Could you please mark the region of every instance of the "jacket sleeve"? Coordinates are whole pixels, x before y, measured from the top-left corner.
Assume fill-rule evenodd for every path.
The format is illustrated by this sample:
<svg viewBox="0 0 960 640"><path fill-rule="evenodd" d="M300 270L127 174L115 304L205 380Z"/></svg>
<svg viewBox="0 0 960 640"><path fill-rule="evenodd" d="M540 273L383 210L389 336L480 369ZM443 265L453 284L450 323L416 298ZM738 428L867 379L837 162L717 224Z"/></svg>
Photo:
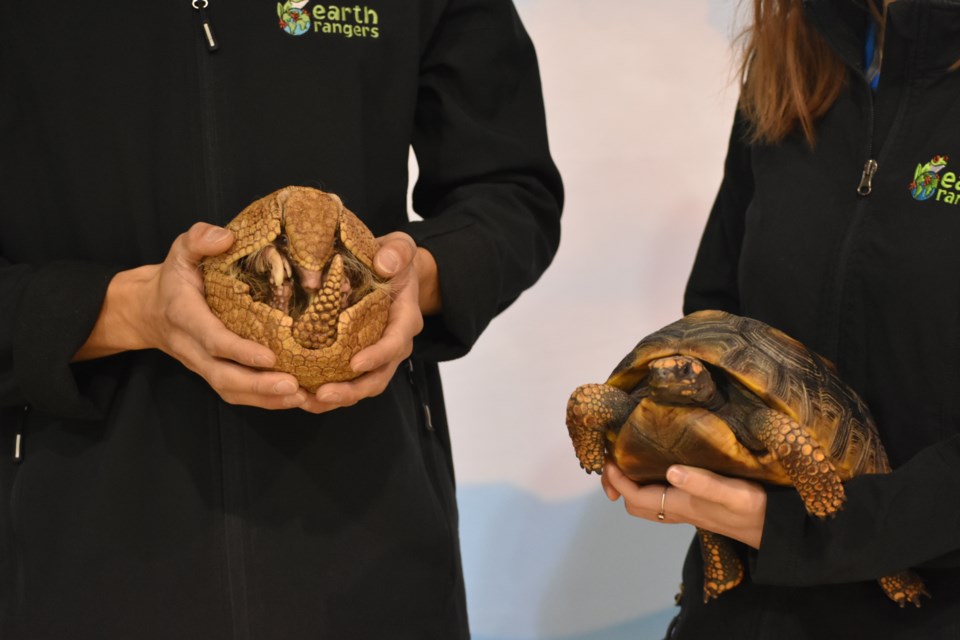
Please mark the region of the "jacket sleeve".
<svg viewBox="0 0 960 640"><path fill-rule="evenodd" d="M510 0L450 0L423 57L413 144L420 172L413 194L413 208L424 220L410 223L405 230L437 259L443 314L426 319L426 326L414 345L418 356L432 360L448 360L465 354L492 318L510 304L544 272L558 248L563 193L560 177L549 153L538 67L533 47Z"/></svg>
<svg viewBox="0 0 960 640"><path fill-rule="evenodd" d="M760 551L750 551L751 574L754 581L767 584L801 586L871 580L909 568L960 566L960 510L956 501L960 493L960 436L954 436L938 444L927 448L890 474L857 476L846 483L847 504L835 518L821 521L808 516L797 494L789 490L770 490Z"/></svg>
<svg viewBox="0 0 960 640"><path fill-rule="evenodd" d="M685 314L704 309L716 309L734 313L740 313L740 298L738 286L738 267L744 232L744 222L747 209L753 195L753 180L750 149L747 143L747 123L738 111L734 120L724 167L724 176L704 230L684 296L683 310Z"/></svg>
<svg viewBox="0 0 960 640"><path fill-rule="evenodd" d="M98 317L108 284L116 270L94 264L79 262L56 262L40 265L15 264L0 255L0 297L7 305L0 315L0 408L27 405L56 415L89 420L97 416L95 405L81 393L75 380L70 360L89 335Z"/></svg>

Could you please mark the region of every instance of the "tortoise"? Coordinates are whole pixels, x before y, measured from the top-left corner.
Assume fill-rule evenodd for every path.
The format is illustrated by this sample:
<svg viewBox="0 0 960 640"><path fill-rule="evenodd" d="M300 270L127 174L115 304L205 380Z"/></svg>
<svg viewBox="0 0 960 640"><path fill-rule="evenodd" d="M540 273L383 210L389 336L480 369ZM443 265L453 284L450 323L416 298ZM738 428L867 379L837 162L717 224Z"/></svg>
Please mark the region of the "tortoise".
<svg viewBox="0 0 960 640"><path fill-rule="evenodd" d="M618 365L605 383L579 386L568 400L566 422L580 464L588 472L601 473L606 455L631 479L641 484L664 481L667 468L674 463L698 466L723 474L777 485L794 486L812 517L833 517L846 502L843 482L859 474L890 472L891 468L868 407L854 391L840 380L834 365L784 333L757 320L715 310L694 312L642 339ZM729 539L698 528L704 564L704 599L706 603L739 584L743 578L743 565ZM921 578L908 570L878 580L885 594L902 607L908 602L920 607L920 595L928 595Z"/></svg>
<svg viewBox="0 0 960 640"><path fill-rule="evenodd" d="M304 388L312 392L326 382L351 380L359 375L348 366L353 355L378 340L386 324L391 298L389 285L373 273L373 259L380 246L370 231L357 216L347 209L337 195L308 187L288 186L249 204L225 227L234 233L234 242L223 254L205 259L202 264L206 300L212 311L231 331L268 347L277 354L275 369L293 374Z"/></svg>

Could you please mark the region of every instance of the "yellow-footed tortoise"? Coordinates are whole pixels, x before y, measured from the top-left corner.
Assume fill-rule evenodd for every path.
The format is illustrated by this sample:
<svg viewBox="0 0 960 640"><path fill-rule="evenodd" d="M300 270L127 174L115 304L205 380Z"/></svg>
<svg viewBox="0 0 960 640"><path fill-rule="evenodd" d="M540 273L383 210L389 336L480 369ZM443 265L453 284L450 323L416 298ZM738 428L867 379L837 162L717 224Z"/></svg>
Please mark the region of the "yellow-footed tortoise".
<svg viewBox="0 0 960 640"><path fill-rule="evenodd" d="M567 426L581 465L587 472L601 472L607 454L629 478L641 484L664 481L666 469L675 463L699 466L726 475L795 487L811 515L821 518L834 516L846 502L843 482L858 474L890 472L890 467L868 408L855 392L840 380L833 365L789 336L761 322L719 311L701 311L687 316L646 337L623 359L604 384L585 384L574 391L567 405ZM698 529L705 568L704 599L709 600L738 585L743 577L743 566L729 539ZM879 579L884 592L903 607L907 601L919 606L921 594L928 595L920 578L908 570Z"/></svg>
<svg viewBox="0 0 960 640"><path fill-rule="evenodd" d="M211 309L231 331L269 347L278 355L275 369L293 374L304 388L312 392L323 383L353 379L359 375L348 366L353 355L378 340L386 324L390 302L389 286L373 273L373 259L379 245L367 227L335 195L310 188L289 186L250 204L225 226L236 238L226 253L204 260L203 269L206 299Z"/></svg>

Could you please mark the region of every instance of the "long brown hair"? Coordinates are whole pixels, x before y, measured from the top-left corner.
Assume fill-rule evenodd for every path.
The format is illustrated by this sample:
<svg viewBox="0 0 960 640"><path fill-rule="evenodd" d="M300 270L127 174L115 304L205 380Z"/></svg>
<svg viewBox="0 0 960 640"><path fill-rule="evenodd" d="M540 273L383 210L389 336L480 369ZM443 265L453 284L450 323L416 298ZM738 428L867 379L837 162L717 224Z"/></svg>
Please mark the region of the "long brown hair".
<svg viewBox="0 0 960 640"><path fill-rule="evenodd" d="M847 71L843 62L806 18L801 0L753 0L753 21L738 37L741 48L740 77L742 110L752 126L752 142L777 143L799 127L810 144L814 143L814 122L832 106L846 83ZM872 2L865 2L879 26L878 33L882 38L884 17ZM878 42L878 47L882 52L882 43Z"/></svg>

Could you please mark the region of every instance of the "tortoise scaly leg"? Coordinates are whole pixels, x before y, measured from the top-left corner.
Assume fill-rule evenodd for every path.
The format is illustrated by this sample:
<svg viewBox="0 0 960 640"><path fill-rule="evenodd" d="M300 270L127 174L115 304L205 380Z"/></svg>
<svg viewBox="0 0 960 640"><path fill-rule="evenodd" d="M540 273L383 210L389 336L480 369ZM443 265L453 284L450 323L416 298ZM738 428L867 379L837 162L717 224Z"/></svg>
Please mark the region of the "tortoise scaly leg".
<svg viewBox="0 0 960 640"><path fill-rule="evenodd" d="M921 596L931 597L920 577L909 570L905 570L898 573L880 578L878 582L887 596L902 608L909 602L917 607L921 606Z"/></svg>
<svg viewBox="0 0 960 640"><path fill-rule="evenodd" d="M723 536L698 528L697 530L704 566L704 602L706 603L740 584L743 579L744 571L742 563L735 551L731 540Z"/></svg>
<svg viewBox="0 0 960 640"><path fill-rule="evenodd" d="M750 429L777 458L790 478L810 514L822 518L834 515L841 509L846 499L845 493L839 474L824 448L799 424L784 414L771 409L758 409L750 418Z"/></svg>
<svg viewBox="0 0 960 640"><path fill-rule="evenodd" d="M601 473L604 463L605 441L607 429L619 429L636 406L636 402L622 390L606 384L586 384L575 389L568 402L566 420L569 433L582 468L589 473L594 472Z"/></svg>

